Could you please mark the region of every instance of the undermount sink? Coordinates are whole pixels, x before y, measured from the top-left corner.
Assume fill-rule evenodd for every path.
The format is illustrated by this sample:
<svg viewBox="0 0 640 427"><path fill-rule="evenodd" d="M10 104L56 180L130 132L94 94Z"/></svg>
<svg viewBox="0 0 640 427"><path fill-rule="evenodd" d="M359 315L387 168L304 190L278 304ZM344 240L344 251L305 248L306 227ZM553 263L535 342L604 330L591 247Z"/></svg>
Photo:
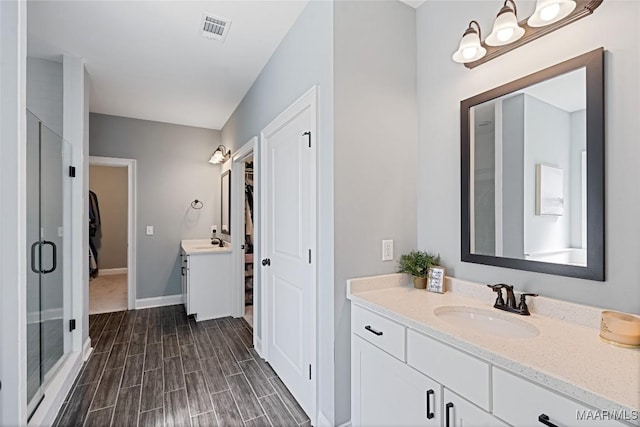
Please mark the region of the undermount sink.
<svg viewBox="0 0 640 427"><path fill-rule="evenodd" d="M539 330L534 326L520 319L508 317L502 315L488 310L473 307L457 306L445 306L434 309L434 314L440 319L451 324L474 332L508 338L531 338L539 335Z"/></svg>

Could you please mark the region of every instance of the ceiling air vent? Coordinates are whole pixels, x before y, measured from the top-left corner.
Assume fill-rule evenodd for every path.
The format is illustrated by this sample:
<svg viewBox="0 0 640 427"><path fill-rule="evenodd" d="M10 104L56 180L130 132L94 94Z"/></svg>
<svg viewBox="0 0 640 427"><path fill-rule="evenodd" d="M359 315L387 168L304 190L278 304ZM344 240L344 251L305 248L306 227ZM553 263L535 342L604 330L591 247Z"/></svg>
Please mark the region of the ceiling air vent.
<svg viewBox="0 0 640 427"><path fill-rule="evenodd" d="M220 17L204 13L202 17L201 26L202 35L207 38L223 41L225 40L230 26L231 25L231 21L225 18Z"/></svg>

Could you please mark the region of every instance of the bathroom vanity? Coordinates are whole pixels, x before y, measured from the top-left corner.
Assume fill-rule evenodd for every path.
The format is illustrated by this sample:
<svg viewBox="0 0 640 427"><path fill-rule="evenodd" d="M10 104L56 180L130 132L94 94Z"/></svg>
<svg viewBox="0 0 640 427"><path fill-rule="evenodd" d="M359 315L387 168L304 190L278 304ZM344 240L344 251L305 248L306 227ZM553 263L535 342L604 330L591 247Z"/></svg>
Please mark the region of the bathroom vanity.
<svg viewBox="0 0 640 427"><path fill-rule="evenodd" d="M599 309L538 297L530 301L531 316L521 316L496 310L492 306L495 297L488 287L451 278L447 279L448 292L441 295L411 288L409 277L400 274L349 280L347 296L351 301L351 402L353 426L411 425L452 427L465 426L613 426L640 425L640 354L638 350L615 347L601 341L598 336Z"/></svg>
<svg viewBox="0 0 640 427"><path fill-rule="evenodd" d="M183 301L188 315L195 315L197 321L205 320L232 315L231 290L231 248L227 243L223 247L212 245L210 239L197 239L195 240L181 240L181 278Z"/></svg>

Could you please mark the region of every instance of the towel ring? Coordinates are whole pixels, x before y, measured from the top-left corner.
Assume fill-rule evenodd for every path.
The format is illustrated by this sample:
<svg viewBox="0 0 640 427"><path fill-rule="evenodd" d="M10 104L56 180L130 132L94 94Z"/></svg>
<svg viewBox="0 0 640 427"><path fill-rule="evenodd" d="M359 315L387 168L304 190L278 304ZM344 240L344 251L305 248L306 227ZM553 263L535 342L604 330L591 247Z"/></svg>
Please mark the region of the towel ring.
<svg viewBox="0 0 640 427"><path fill-rule="evenodd" d="M196 199L192 202L191 203L191 207L194 209L202 209L203 205L203 203L197 199Z"/></svg>

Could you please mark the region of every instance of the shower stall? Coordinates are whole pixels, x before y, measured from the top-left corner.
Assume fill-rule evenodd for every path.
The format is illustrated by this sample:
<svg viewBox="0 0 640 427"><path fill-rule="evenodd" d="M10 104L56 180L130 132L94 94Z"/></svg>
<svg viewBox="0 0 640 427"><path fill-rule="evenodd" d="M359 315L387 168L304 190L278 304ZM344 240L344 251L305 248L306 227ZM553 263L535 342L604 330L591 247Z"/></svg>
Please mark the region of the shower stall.
<svg viewBox="0 0 640 427"><path fill-rule="evenodd" d="M65 257L68 253L68 238L65 234L64 221L70 198L70 166L71 150L70 145L38 119L31 111L27 110L27 143L26 222L27 278L26 286L27 306L27 406L29 419L44 397L47 385L71 349L71 296L69 274L65 269Z"/></svg>

